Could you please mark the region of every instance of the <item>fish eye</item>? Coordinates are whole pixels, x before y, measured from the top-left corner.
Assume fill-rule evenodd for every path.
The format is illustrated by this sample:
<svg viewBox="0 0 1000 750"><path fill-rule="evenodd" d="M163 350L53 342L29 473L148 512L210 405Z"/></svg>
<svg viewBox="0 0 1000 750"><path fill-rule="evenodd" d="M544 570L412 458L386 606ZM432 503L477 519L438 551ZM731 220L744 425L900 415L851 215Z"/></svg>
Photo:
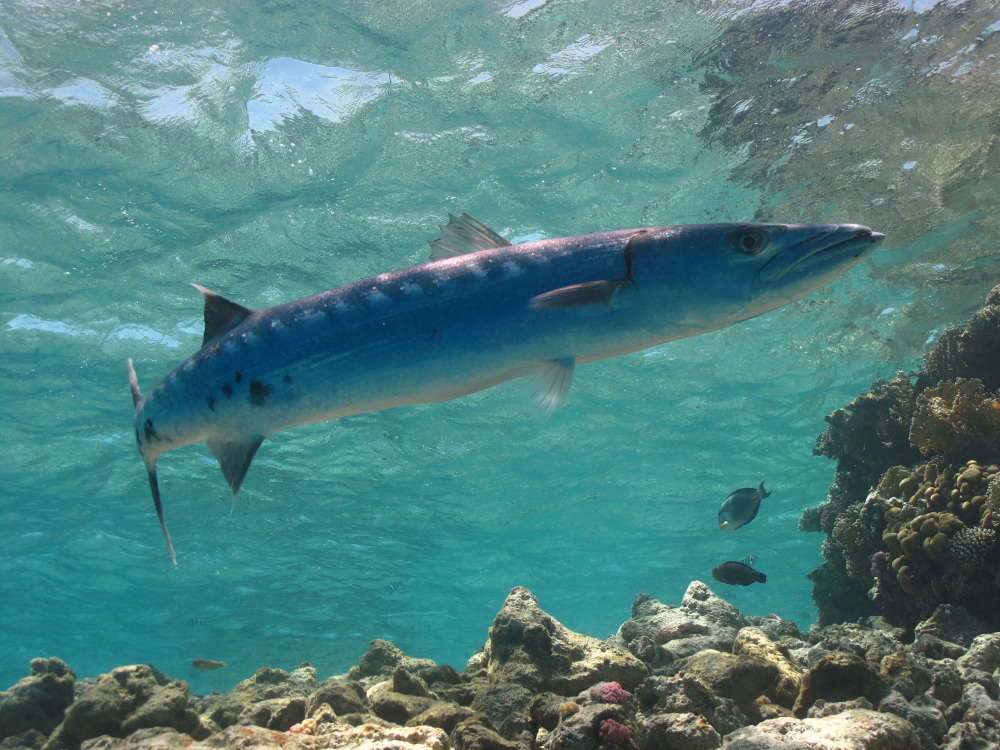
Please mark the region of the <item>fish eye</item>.
<svg viewBox="0 0 1000 750"><path fill-rule="evenodd" d="M746 229L739 232L735 238L735 246L742 252L749 255L757 255L762 251L766 243L766 237L762 231L758 229Z"/></svg>

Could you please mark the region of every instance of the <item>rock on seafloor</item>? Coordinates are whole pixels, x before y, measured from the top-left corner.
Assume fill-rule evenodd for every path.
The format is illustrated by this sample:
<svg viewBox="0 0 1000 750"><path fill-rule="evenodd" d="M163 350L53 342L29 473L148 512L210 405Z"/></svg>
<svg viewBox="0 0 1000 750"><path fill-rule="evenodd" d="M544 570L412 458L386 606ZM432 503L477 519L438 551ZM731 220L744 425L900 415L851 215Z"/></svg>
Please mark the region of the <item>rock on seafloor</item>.
<svg viewBox="0 0 1000 750"><path fill-rule="evenodd" d="M636 597L630 618L606 641L572 631L544 611L527 588L513 588L489 631L489 638L462 670L406 655L389 641L375 640L348 673L321 680L308 661L292 671L265 667L226 694L188 695L188 686L147 665L122 666L96 678L77 682L74 671L57 658L32 660L31 675L0 694L0 749L5 750L248 750L252 749L455 750L829 750L1000 750L1000 633L981 632L983 626L959 607L941 609L911 631L874 618L800 632L793 622L774 617L747 617L697 580L690 585L679 606L666 605L643 593Z"/></svg>

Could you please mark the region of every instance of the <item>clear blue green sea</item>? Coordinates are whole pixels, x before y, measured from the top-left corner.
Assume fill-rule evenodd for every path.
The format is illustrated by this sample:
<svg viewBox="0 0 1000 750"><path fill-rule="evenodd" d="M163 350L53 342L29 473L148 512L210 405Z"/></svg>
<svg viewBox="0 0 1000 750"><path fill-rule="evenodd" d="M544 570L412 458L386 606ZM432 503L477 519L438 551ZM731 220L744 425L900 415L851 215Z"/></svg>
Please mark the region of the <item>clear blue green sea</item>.
<svg viewBox="0 0 1000 750"><path fill-rule="evenodd" d="M527 586L566 627L603 638L618 629L640 591L675 605L692 579L705 581L748 615L778 614L805 629L817 618L807 574L821 563L822 535L797 531L800 512L825 500L835 465L811 452L826 415L897 371L915 369L938 333L969 318L1000 278L1000 3L869 2L464 0L250 1L0 0L0 689L27 675L31 657L61 656L83 677L144 661L202 691L227 690L263 665L291 669L307 659L325 676L348 670L376 637L389 639L409 654L464 667L513 585ZM799 302L727 329L577 368L567 404L545 423L535 419L517 382L449 402L391 409L283 431L260 448L232 516L228 485L202 444L162 455L158 472L179 565L168 557L134 439L126 360L133 358L144 393L202 344L202 301L193 281L250 308L267 307L423 261L449 214L467 212L514 242L645 226L732 221L855 222L887 234L882 248L844 276ZM763 482L773 491L753 523L730 534L717 529L718 506L731 491ZM733 588L710 580L712 566L754 554L767 584ZM201 673L189 665L196 658L225 660L229 669Z"/></svg>

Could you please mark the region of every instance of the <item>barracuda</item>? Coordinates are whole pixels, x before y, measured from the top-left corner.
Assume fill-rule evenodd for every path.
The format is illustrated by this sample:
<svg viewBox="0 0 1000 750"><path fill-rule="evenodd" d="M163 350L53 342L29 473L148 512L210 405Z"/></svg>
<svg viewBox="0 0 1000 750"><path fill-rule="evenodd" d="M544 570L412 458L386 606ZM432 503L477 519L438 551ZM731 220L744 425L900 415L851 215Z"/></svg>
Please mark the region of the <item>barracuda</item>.
<svg viewBox="0 0 1000 750"><path fill-rule="evenodd" d="M534 378L534 403L547 416L566 400L576 365L719 329L790 303L833 280L877 248L885 236L857 224L710 224L635 229L512 245L481 223L463 214L443 226L428 263L364 280L283 305L254 312L203 288L205 327L203 345L142 398L131 359L127 362L135 407L135 436L147 472L157 513L174 565L176 557L163 515L156 471L157 456L174 448L205 441L231 487L234 503L255 453L268 436L299 425L410 404L454 399L521 376Z"/></svg>

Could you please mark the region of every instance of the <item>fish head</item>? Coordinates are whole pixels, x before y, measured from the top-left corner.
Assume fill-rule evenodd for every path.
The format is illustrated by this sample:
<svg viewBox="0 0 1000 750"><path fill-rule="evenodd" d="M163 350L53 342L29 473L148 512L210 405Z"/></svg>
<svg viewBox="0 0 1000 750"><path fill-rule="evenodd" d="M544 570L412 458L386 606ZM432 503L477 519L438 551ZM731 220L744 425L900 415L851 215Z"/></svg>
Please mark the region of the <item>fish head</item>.
<svg viewBox="0 0 1000 750"><path fill-rule="evenodd" d="M643 283L664 305L663 315L681 321L685 329L680 335L691 335L717 329L764 313L801 298L833 280L861 261L879 247L885 235L858 224L811 224L732 223L661 227L648 230L631 242L631 259L636 285L641 291Z"/></svg>

